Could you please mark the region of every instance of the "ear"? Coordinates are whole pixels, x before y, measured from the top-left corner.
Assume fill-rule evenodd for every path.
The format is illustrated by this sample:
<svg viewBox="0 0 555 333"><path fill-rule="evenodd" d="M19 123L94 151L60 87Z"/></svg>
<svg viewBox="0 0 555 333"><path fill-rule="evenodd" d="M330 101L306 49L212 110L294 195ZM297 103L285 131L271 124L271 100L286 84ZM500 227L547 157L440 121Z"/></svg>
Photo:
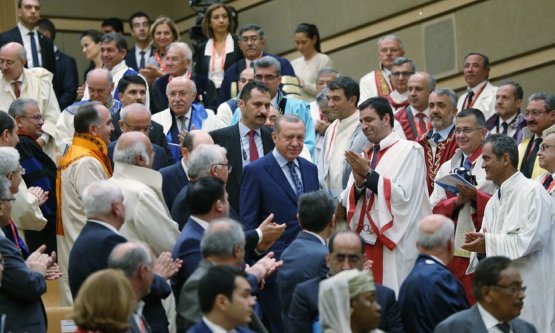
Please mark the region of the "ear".
<svg viewBox="0 0 555 333"><path fill-rule="evenodd" d="M187 160L190 154L189 150L187 149L189 148L181 148L181 155L183 158L187 158Z"/></svg>
<svg viewBox="0 0 555 333"><path fill-rule="evenodd" d="M124 126L123 120L119 119L121 120L118 120L118 124L121 130L122 130L123 124ZM120 93L119 92L120 98L121 99L122 94Z"/></svg>
<svg viewBox="0 0 555 333"><path fill-rule="evenodd" d="M272 133L272 139L275 145L277 142L277 134L274 130Z"/></svg>
<svg viewBox="0 0 555 333"><path fill-rule="evenodd" d="M221 294L217 294L215 299L214 302L214 307L218 307L221 311L225 311L227 309L229 302L228 298L225 295Z"/></svg>
<svg viewBox="0 0 555 333"><path fill-rule="evenodd" d="M238 99L238 106L241 111L243 111L243 109L246 103L241 99ZM233 109L232 112L234 111Z"/></svg>
<svg viewBox="0 0 555 333"><path fill-rule="evenodd" d="M349 102L350 104L355 106L356 107L357 100L356 96L352 96L349 98Z"/></svg>
<svg viewBox="0 0 555 333"><path fill-rule="evenodd" d="M114 89L114 85L115 86L114 82L112 82L110 88L111 86L111 91L115 90Z"/></svg>
<svg viewBox="0 0 555 333"><path fill-rule="evenodd" d="M120 101L121 101L124 95L124 93L122 92L118 92L118 94Z"/></svg>

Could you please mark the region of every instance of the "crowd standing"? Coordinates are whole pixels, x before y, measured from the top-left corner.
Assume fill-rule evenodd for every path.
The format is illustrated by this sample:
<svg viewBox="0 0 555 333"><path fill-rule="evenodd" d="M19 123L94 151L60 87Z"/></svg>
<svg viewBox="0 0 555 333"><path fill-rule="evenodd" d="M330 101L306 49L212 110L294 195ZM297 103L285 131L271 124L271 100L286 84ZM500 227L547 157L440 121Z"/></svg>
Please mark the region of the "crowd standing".
<svg viewBox="0 0 555 333"><path fill-rule="evenodd" d="M59 280L61 304L73 307L78 332L405 332L555 332L554 240L555 200L555 94L534 91L525 102L521 84L508 80L495 87L489 80L490 62L486 54L476 51L464 56L463 73L467 87L461 97L447 87L438 87L432 74L419 70L397 35L388 35L378 38L378 66L358 80L338 73L329 57L321 52L318 27L301 22L295 30L294 43L302 56L292 61L264 52L267 39L261 26L252 22L238 27L237 11L225 4L214 4L207 8L201 26L206 39L193 46L180 41L177 26L169 17L152 18L139 10L128 19L134 47L128 47L120 18L105 19L100 30L84 30L80 38L83 54L90 62L83 84L79 84L75 60L55 46L56 29L50 20L40 17L40 0L18 0L18 26L0 34L0 310L5 331L46 332L46 321L41 298L46 292L46 280Z"/></svg>

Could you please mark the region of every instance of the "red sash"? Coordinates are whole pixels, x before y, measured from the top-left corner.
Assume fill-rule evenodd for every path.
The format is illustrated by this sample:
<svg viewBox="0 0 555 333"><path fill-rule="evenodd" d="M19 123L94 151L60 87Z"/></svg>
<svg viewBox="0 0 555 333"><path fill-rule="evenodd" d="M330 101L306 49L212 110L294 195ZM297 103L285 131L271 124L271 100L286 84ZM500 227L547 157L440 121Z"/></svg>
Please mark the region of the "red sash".
<svg viewBox="0 0 555 333"><path fill-rule="evenodd" d="M378 69L374 71L375 75L375 82L377 90L378 96L382 96L384 97L389 95L391 91L391 89L388 83L388 79L384 77L380 69Z"/></svg>

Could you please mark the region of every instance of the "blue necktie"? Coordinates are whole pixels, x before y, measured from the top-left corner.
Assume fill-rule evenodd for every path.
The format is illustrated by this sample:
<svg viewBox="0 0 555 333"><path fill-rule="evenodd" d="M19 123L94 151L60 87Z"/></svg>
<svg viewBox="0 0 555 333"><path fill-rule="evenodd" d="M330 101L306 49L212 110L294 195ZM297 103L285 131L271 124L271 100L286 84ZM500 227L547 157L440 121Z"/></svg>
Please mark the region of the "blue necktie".
<svg viewBox="0 0 555 333"><path fill-rule="evenodd" d="M297 197L301 195L303 192L303 186L295 169L295 164L293 161L289 161L287 164L288 167L295 186L296 188L296 193Z"/></svg>
<svg viewBox="0 0 555 333"><path fill-rule="evenodd" d="M437 132L433 134L432 137L433 141L436 143L438 143L441 138L441 134L440 134Z"/></svg>
<svg viewBox="0 0 555 333"><path fill-rule="evenodd" d="M139 68L141 69L145 67L145 51L140 51L140 61Z"/></svg>
<svg viewBox="0 0 555 333"><path fill-rule="evenodd" d="M33 63L33 67L40 67L40 64L38 55L38 51L34 36L34 32L30 31L28 34L30 37L31 50Z"/></svg>
<svg viewBox="0 0 555 333"><path fill-rule="evenodd" d="M469 159L470 158L465 158L463 165L463 166L466 170L471 171L472 165Z"/></svg>
<svg viewBox="0 0 555 333"><path fill-rule="evenodd" d="M377 164L378 160L378 156L380 148L380 146L378 145L374 145L373 150L372 159L370 164L370 168L373 170L374 170Z"/></svg>

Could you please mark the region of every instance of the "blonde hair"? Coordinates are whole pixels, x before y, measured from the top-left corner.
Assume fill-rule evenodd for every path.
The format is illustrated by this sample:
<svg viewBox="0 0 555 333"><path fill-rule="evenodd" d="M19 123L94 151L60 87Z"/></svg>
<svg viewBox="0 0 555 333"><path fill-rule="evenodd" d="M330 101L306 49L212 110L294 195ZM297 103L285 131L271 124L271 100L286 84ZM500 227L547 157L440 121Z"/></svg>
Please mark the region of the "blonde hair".
<svg viewBox="0 0 555 333"><path fill-rule="evenodd" d="M168 17L164 16L159 16L154 22L151 26L150 29L150 35L152 40L154 40L154 36L156 28L160 25L164 24L168 25L174 36L173 37L172 42L178 41L180 36L179 35L178 29L176 25L173 20Z"/></svg>
<svg viewBox="0 0 555 333"><path fill-rule="evenodd" d="M94 273L87 278L79 290L74 306L73 319L78 327L89 330L98 330L112 333L117 333L124 332L131 327L129 321L130 318L137 305L137 297L131 286L131 283L121 270L111 269L105 269Z"/></svg>

